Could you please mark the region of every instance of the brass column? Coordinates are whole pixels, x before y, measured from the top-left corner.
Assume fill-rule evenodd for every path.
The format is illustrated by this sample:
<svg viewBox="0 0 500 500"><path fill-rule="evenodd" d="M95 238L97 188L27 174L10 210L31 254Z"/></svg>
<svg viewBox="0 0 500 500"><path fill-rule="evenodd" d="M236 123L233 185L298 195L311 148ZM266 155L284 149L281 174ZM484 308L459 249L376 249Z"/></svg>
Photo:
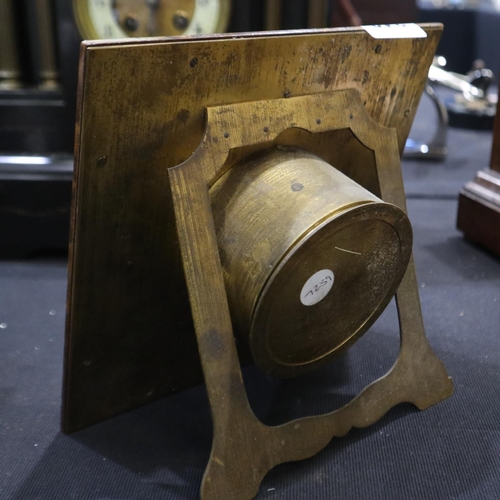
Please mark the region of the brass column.
<svg viewBox="0 0 500 500"><path fill-rule="evenodd" d="M21 81L20 79L22 75L19 57L19 48L17 42L16 24L14 15L13 0L0 0L0 89L13 89L21 87Z"/></svg>
<svg viewBox="0 0 500 500"><path fill-rule="evenodd" d="M40 80L39 86L48 90L58 89L58 69L56 52L55 33L55 29L53 19L53 6L51 0L35 0L35 7L39 41L39 63L38 76Z"/></svg>

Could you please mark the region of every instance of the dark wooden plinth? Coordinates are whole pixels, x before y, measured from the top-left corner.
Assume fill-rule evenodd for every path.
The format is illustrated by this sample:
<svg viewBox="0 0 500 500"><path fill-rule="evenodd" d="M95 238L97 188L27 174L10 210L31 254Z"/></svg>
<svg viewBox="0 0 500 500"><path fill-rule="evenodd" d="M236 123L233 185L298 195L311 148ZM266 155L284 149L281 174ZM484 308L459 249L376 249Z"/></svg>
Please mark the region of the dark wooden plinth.
<svg viewBox="0 0 500 500"><path fill-rule="evenodd" d="M500 256L500 173L490 169L479 171L473 181L466 184L460 194L457 221L457 226L464 234L469 239L480 244L496 254Z"/></svg>
<svg viewBox="0 0 500 500"><path fill-rule="evenodd" d="M496 254L500 256L500 120L499 115L497 111L494 126L492 151L490 162L490 168L478 171L474 180L466 184L460 193L457 220L457 228L462 231L467 238L487 248Z"/></svg>

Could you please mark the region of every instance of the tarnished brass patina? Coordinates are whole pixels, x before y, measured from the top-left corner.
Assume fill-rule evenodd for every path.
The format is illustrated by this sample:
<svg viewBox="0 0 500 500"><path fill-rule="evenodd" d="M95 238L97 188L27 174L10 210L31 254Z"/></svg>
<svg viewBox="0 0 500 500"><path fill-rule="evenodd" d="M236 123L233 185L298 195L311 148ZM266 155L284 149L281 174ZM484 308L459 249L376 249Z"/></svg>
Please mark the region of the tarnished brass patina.
<svg viewBox="0 0 500 500"><path fill-rule="evenodd" d="M400 158L442 29L440 25L425 25L419 38L375 38L363 29L224 35L201 38L92 42L83 43L69 275L63 422L64 432L71 432L167 394L204 380L213 418L213 446L201 487L201 500L248 500L254 497L266 472L282 462L307 459L354 427L369 427L397 403L410 402L423 410L451 395L454 385L425 337L413 259L408 257L412 237L407 220ZM265 426L250 408L242 376L236 333L248 339L257 361L269 371L289 375L312 366L350 344L377 315L397 286L396 297L401 335L400 354L392 369L340 409L318 416L298 419L276 427Z"/></svg>
<svg viewBox="0 0 500 500"><path fill-rule="evenodd" d="M315 155L299 149L282 147L266 150L242 161L218 180L211 190L215 226L217 234L228 299L236 332L250 343L254 360L269 373L280 376L297 375L327 361L348 347L363 334L382 312L394 294L404 274L411 254L412 232L407 216L398 207L384 202Z"/></svg>

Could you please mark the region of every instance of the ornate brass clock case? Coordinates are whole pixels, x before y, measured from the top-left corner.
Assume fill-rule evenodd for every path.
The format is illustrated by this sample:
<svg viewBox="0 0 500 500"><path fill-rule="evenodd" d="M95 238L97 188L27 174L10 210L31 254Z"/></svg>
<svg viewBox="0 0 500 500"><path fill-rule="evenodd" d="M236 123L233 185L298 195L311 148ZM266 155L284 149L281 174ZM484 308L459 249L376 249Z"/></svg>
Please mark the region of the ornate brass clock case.
<svg viewBox="0 0 500 500"><path fill-rule="evenodd" d="M201 381L200 362L212 412L214 431L212 451L201 487L202 500L246 500L254 497L266 472L279 463L308 458L353 427L370 426L399 402L411 402L423 410L452 394L452 381L425 338L411 248L411 230L407 217L400 158L441 32L440 25L426 25L424 38L375 38L362 29L227 35L193 39L169 39L83 43L68 298L63 427L67 433ZM401 353L392 370L339 410L321 416L299 419L274 428L263 425L252 413L243 384L237 346L247 342L256 362L272 374L293 376L327 360L359 338L382 311L395 291L401 330Z"/></svg>

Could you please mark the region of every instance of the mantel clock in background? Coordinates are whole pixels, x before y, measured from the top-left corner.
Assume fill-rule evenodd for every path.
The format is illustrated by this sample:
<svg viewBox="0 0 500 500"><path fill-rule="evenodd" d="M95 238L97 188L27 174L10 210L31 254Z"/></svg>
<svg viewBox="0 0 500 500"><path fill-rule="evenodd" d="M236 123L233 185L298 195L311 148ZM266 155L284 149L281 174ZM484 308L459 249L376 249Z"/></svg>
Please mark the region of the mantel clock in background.
<svg viewBox="0 0 500 500"><path fill-rule="evenodd" d="M0 226L3 236L0 254L22 255L45 248L65 249L67 245L73 164L73 146L80 43L83 39L192 35L219 32L237 32L284 29L315 28L360 23L350 0L62 0L0 0ZM354 8L358 9L365 24L415 21L416 8L412 0L394 0L383 5L369 6L366 0L353 0ZM389 9L393 2L398 8Z"/></svg>
<svg viewBox="0 0 500 500"><path fill-rule="evenodd" d="M83 39L166 36L227 31L232 0L6 0L0 0L0 103L2 110L0 117L0 148L2 177L8 172L18 177L21 173L43 175L71 174L79 46ZM69 157L61 160L61 154Z"/></svg>
<svg viewBox="0 0 500 500"><path fill-rule="evenodd" d="M84 39L162 36L227 31L232 0L0 0L0 226L2 233L1 255L23 255L43 249L66 249L69 236L69 216L73 167L73 146L80 42Z"/></svg>
<svg viewBox="0 0 500 500"><path fill-rule="evenodd" d="M84 38L92 39L139 37L170 36L223 32L227 30L230 12L231 0L173 0L169 1L155 0L73 0L75 20Z"/></svg>

